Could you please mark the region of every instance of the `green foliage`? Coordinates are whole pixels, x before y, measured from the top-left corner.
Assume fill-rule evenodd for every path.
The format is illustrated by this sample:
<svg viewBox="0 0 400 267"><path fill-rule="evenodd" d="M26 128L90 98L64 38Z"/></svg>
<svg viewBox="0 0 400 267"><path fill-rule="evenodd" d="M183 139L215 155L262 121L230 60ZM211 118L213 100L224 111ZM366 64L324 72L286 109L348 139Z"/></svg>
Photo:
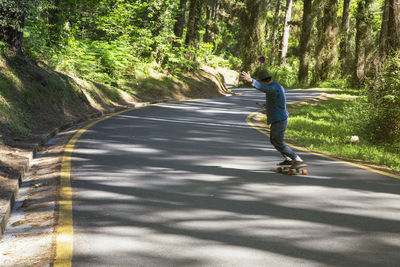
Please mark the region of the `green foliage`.
<svg viewBox="0 0 400 267"><path fill-rule="evenodd" d="M361 118L361 121L365 128L366 135L369 139L377 142L396 143L400 143L400 60L400 52L386 59L382 66L378 66L377 71L373 78L369 79L366 83L363 92L365 96L365 101L360 106L363 110Z"/></svg>
<svg viewBox="0 0 400 267"><path fill-rule="evenodd" d="M233 25L234 34L233 38L238 40L233 42L237 44L233 49L237 50L232 52L233 54L241 58L243 62L243 69L249 71L255 71L257 68L257 58L261 56L266 42L265 33L266 17L263 11L266 9L267 1L249 1L239 0L235 2L234 8L239 24Z"/></svg>
<svg viewBox="0 0 400 267"><path fill-rule="evenodd" d="M21 16L25 16L27 17L35 14L39 11L39 7L47 6L50 4L45 0L0 0L0 27L10 27L18 31L22 31L20 20Z"/></svg>
<svg viewBox="0 0 400 267"><path fill-rule="evenodd" d="M47 63L51 68L103 84L122 87L126 90L137 90L142 85L147 88L146 95L159 95L171 84L168 80L158 87L153 73L178 76L183 73L198 70L203 63L213 67L227 67L239 70L254 70L259 68L258 58L262 55L267 56L268 63L277 62L285 12L281 5L280 17L275 18L278 1L223 0L217 1L202 1L196 17L196 31L197 47L183 45L187 27L181 40L174 35L173 30L180 0L174 0L128 0L0 0L0 38L6 28L21 30L21 18L25 17L24 40L24 53L35 60ZM398 144L400 139L400 54L389 58L371 74L378 51L377 46L381 32L383 0L352 1L349 33L339 33L335 23L340 23L342 10L335 12L335 1L321 0L313 3L315 21L313 25L309 51L309 80L319 81L319 86L338 88L347 86L347 81L364 82L364 78L369 76L365 83L362 96L335 114L319 110L321 118L316 115L306 117L305 121L317 130L332 132L331 135L322 134L324 140L330 143L338 142L335 135L355 133L367 141L374 142ZM294 1L287 62L284 66L264 65L285 88L297 86L299 44L301 28L303 1ZM28 108L34 106L36 99L33 95L38 92L44 97L57 98L61 93L51 84L51 90L45 91L35 87L22 93L19 100ZM338 131L328 129L324 119L329 120L329 115L340 121L351 118L351 122L344 127L336 125ZM336 53L338 42L343 36L347 36L346 62L342 62ZM118 96L106 85L101 91L112 99ZM21 79L8 74L8 78L19 88L23 88ZM24 118L24 111L14 110L7 118L14 116ZM17 128L22 132L30 127L22 120ZM0 87L9 87L8 82L0 77ZM8 44L0 41L0 50L7 50ZM3 110L8 101L0 99ZM0 96L6 98L4 89ZM338 115L346 115L345 119Z"/></svg>
<svg viewBox="0 0 400 267"><path fill-rule="evenodd" d="M181 46L181 47L171 49L170 51L166 51L165 53L165 57L162 65L165 69L174 74L180 74L178 73L188 72L196 70L200 68L200 64L197 62L186 58L187 53L188 54L196 54L196 50L192 47L186 48L185 46Z"/></svg>
<svg viewBox="0 0 400 267"><path fill-rule="evenodd" d="M199 69L200 64L221 65L226 66L230 63L219 56L215 55L218 42L212 43L201 42L198 49L180 44L179 48L173 45L176 40L172 30L175 21L173 20L178 2L174 0L162 1L138 1L110 0L94 1L87 0L78 2L68 1L62 2L58 9L63 11L64 18L60 21L65 23L64 27L59 28L61 37L55 45L52 41L54 38L53 34L49 29L46 16L38 17L34 20L29 20L26 27L26 43L29 50L28 54L37 60L46 60L54 69L66 72L95 81L112 85L125 84L125 80L137 80L136 75L144 64L159 71L163 69L171 73L177 74ZM237 59L232 59L234 63L238 64Z"/></svg>
<svg viewBox="0 0 400 267"><path fill-rule="evenodd" d="M59 70L71 73L74 73L82 77L104 83L111 84L118 83L118 80L123 78L127 71L133 68L134 64L139 61L139 58L135 56L134 49L130 43L125 38L119 38L111 42L103 41L93 41L89 39L78 40L71 37L69 40L64 53L60 53L55 62Z"/></svg>
<svg viewBox="0 0 400 267"><path fill-rule="evenodd" d="M2 41L0 41L0 52L2 52L8 48L9 46L10 45Z"/></svg>
<svg viewBox="0 0 400 267"><path fill-rule="evenodd" d="M348 85L348 81L345 79L331 79L322 82L317 85L318 87L325 88L346 88L350 85Z"/></svg>
<svg viewBox="0 0 400 267"><path fill-rule="evenodd" d="M231 69L239 71L241 70L243 63L241 59L232 55L227 55L229 56L224 56L228 58L230 66L229 64L229 66Z"/></svg>
<svg viewBox="0 0 400 267"><path fill-rule="evenodd" d="M342 157L367 161L386 166L395 170L400 170L400 144L378 144L372 140L366 139L364 133L366 129L362 130L357 122L365 110L360 104L363 100L358 98L348 99L343 96L317 104L290 108L291 115L289 121L287 135L291 141L313 150L331 154ZM350 137L355 135L360 136L360 143L350 143Z"/></svg>
<svg viewBox="0 0 400 267"><path fill-rule="evenodd" d="M290 88L296 86L297 82L297 69L296 65L293 65L287 64L283 66L281 66L275 65L268 69L275 79L286 88Z"/></svg>

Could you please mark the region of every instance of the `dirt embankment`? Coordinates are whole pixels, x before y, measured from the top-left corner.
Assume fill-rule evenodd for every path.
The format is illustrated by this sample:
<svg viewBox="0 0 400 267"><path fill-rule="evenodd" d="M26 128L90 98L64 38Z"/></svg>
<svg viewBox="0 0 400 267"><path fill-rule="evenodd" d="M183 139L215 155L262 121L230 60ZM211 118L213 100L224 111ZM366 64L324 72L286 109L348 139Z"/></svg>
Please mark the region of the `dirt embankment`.
<svg viewBox="0 0 400 267"><path fill-rule="evenodd" d="M0 205L9 200L16 190L18 183L28 165L33 150L40 149L40 145L46 135L62 126L66 127L74 122L80 122L109 113L137 105L144 102L157 102L163 100L215 97L230 94L225 85L224 76L218 71L207 67L195 72L174 76L163 73L135 81L131 88L123 87L119 88L85 80L54 71L44 65L32 63L28 59L12 55L0 56L0 183ZM225 69L226 76L230 83L234 82L235 74Z"/></svg>

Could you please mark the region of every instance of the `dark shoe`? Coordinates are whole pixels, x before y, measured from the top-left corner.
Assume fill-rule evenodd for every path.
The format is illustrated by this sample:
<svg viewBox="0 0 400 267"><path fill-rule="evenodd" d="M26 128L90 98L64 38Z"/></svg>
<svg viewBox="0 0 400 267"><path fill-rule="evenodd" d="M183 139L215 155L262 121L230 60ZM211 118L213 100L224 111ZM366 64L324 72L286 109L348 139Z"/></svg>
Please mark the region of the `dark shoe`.
<svg viewBox="0 0 400 267"><path fill-rule="evenodd" d="M278 164L280 166L290 166L294 163L293 162L292 160L286 160Z"/></svg>

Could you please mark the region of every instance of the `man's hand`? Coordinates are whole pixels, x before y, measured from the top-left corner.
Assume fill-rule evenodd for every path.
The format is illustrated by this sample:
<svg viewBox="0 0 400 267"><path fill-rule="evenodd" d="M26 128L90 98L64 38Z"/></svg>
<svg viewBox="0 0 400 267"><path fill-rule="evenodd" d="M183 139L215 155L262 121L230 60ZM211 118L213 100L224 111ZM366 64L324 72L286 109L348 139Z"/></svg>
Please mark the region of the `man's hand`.
<svg viewBox="0 0 400 267"><path fill-rule="evenodd" d="M250 74L243 71L241 74L240 78L245 81L251 83L253 81Z"/></svg>

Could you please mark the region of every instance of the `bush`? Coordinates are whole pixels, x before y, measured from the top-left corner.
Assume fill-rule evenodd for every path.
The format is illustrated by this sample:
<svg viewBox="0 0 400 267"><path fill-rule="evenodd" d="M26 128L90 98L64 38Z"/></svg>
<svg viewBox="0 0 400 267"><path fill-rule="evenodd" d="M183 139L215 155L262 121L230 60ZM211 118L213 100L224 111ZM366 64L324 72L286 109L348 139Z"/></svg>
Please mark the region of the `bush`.
<svg viewBox="0 0 400 267"><path fill-rule="evenodd" d="M349 87L349 85L346 79L331 79L326 81L325 81L318 84L319 87L324 88L345 88Z"/></svg>
<svg viewBox="0 0 400 267"><path fill-rule="evenodd" d="M283 66L272 66L267 70L274 76L273 78L275 79L286 88L288 88L296 86L297 82L297 76L298 70L297 72L297 67L287 64Z"/></svg>
<svg viewBox="0 0 400 267"><path fill-rule="evenodd" d="M242 67L243 62L242 61L240 58L233 56L228 56L228 59L230 64L230 68L234 70L240 71Z"/></svg>
<svg viewBox="0 0 400 267"><path fill-rule="evenodd" d="M366 85L363 89L363 93L365 96L365 102L362 104L364 111L361 117L361 120L365 127L366 134L371 141L390 143L398 143L400 140L400 53L388 58L381 66L378 66L373 78L367 80Z"/></svg>
<svg viewBox="0 0 400 267"><path fill-rule="evenodd" d="M177 47L165 52L167 54L166 55L162 64L162 67L169 71L170 73L175 74L179 74L185 72L196 70L200 68L200 64L197 62L193 60L187 59L186 56L189 53L193 54L196 50L189 48L184 47L186 46L180 46L182 47Z"/></svg>

